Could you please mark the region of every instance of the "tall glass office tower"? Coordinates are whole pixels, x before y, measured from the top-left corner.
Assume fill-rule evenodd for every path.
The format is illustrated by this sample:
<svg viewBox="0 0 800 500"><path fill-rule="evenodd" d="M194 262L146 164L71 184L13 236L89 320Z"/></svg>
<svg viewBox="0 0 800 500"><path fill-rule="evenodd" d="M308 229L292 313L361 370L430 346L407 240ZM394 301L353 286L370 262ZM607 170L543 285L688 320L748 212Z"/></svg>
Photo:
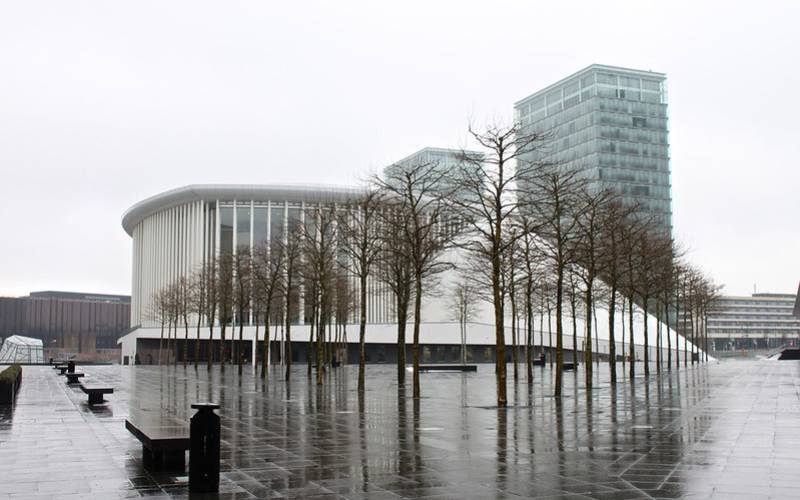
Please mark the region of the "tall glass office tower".
<svg viewBox="0 0 800 500"><path fill-rule="evenodd" d="M583 171L589 180L597 185L616 188L626 202L639 204L643 213L654 217L667 234L671 234L672 222L666 80L666 74L594 64L517 102L514 106L516 122L520 123L524 132L549 132L549 145L525 159L546 161L573 166Z"/></svg>

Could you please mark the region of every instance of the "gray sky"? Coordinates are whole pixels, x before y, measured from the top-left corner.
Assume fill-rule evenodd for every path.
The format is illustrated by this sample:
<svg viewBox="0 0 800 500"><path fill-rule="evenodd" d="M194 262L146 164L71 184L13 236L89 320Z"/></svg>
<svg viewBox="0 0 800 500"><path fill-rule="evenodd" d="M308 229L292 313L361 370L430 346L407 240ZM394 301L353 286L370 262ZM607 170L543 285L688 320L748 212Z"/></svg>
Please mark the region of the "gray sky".
<svg viewBox="0 0 800 500"><path fill-rule="evenodd" d="M674 222L677 237L691 249L690 257L731 293L750 294L757 283L759 291L794 292L800 279L800 140L798 2L749 2L745 9L734 2L543 2L517 1L338 2L22 1L0 1L0 294L17 295L41 288L130 294L131 242L119 223L123 211L138 200L165 190L192 183L351 183L426 145L446 147L468 146L466 125L512 119L513 102L594 62L664 72L668 75Z"/></svg>

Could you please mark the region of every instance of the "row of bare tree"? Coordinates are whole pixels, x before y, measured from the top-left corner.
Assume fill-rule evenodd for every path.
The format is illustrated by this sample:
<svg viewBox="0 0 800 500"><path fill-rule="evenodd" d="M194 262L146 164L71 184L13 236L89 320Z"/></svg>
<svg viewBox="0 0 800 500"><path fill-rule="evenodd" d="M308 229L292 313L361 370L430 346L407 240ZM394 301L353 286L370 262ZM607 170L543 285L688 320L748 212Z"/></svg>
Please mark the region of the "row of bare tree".
<svg viewBox="0 0 800 500"><path fill-rule="evenodd" d="M214 256L189 277L182 277L156 295L152 315L167 332L166 352L182 324L186 341L192 317L198 341L204 324L212 340L214 325L220 324L219 360L224 370L226 359L238 364L240 374L245 354L241 349L243 326L251 322L256 325L256 343L263 324L261 375L266 378L270 325L282 325L287 380L291 370L291 327L302 302L310 328L308 374L312 373L311 352L315 357L317 384L323 384L323 372L346 352L346 323L357 312L359 327L359 390L364 390L369 283L380 283L391 293L397 326L397 380L404 385L407 321L412 320L413 395L420 398L419 367L423 300L436 291L442 272L459 270L463 276L451 290L454 315L461 325L462 347L478 300L493 306L498 406L507 405L507 323L511 323L511 357L516 379L522 346L529 381L533 380L534 319L539 315L540 345L544 346L544 318L551 339L555 333L556 397L561 395L564 357L565 317L571 315L573 362L583 351L586 387L593 383L593 340L597 343L596 310L599 304L608 311L610 382L617 383L616 313L627 314L629 377L635 376L634 316L644 317L644 374L650 375L650 333L656 333L656 371L675 366L699 359L700 346L705 346L705 317L718 288L696 268L692 267L664 229L615 191L587 181L580 170L536 160L549 138L539 134L523 134L516 125L471 132L481 151L460 153L459 166L446 170L436 162L397 166L370 180L361 195L345 203L325 203L305 209L302 221L288 221L283 232L250 248L245 246ZM676 328L685 334L682 357L679 334L667 334L667 346L662 346L662 322L667 333ZM577 346L577 317L584 319L583 345ZM226 342L227 326L238 327L238 342ZM648 332L648 313L660 319L654 332ZM200 342L195 342L194 360L199 360ZM687 356L687 336L692 339L691 356ZM188 358L188 342L184 342L184 364ZM626 330L620 334L624 352ZM209 341L208 364L213 358Z"/></svg>

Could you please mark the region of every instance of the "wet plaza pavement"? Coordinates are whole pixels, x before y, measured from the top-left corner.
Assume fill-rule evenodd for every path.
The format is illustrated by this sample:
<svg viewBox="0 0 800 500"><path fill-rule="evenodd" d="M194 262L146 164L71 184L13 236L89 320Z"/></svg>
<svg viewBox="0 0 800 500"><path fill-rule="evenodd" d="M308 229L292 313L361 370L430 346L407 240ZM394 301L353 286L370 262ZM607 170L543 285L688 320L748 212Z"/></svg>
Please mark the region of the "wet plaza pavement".
<svg viewBox="0 0 800 500"><path fill-rule="evenodd" d="M241 378L231 366L222 374L216 365L210 373L205 368L92 366L81 367L87 381L110 384L116 389L103 406L90 407L78 386L70 387L50 367L24 366L22 389L14 408L0 406L0 498L88 498L189 497L185 476L148 473L142 466L141 445L124 427L131 410L156 412L189 422L191 403L210 400L222 404L222 469L219 498L352 498L359 499L564 498L585 499L690 498L737 499L800 498L800 362L732 360L619 383L615 391L608 385L608 367L601 364L595 390L583 390L583 372L565 374L565 393L560 404L552 396L552 369L536 368L534 384L509 380L509 409L496 409L493 365L480 365L477 373L422 373L422 400L411 399L411 387L397 388L394 366L368 366L366 395L361 400L356 389L357 367L335 368L320 389L306 377L305 367L298 367L288 383L275 370L264 383L247 368Z"/></svg>

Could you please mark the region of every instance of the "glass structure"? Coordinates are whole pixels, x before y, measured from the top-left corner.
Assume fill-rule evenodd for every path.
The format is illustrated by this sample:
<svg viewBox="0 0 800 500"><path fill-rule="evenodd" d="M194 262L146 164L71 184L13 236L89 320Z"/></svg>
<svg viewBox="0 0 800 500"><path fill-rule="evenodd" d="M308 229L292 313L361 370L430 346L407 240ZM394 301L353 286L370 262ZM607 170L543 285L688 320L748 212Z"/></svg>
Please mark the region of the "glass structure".
<svg viewBox="0 0 800 500"><path fill-rule="evenodd" d="M459 173L464 166L463 162L460 157L463 152L472 158L483 158L482 153L473 151L464 151L457 149L453 149L430 147L426 147L400 160L384 169L384 176L389 182L404 169L408 169L423 165L431 165L435 174L442 174L438 185L443 192L450 192L456 190Z"/></svg>
<svg viewBox="0 0 800 500"><path fill-rule="evenodd" d="M605 187L611 187L620 193L625 202L639 205L643 214L653 217L664 231L671 235L672 222L666 79L665 74L601 65L592 65L514 104L516 122L520 124L524 133L538 132L548 134L548 145L523 157L527 161L552 162L577 168L595 185Z"/></svg>

